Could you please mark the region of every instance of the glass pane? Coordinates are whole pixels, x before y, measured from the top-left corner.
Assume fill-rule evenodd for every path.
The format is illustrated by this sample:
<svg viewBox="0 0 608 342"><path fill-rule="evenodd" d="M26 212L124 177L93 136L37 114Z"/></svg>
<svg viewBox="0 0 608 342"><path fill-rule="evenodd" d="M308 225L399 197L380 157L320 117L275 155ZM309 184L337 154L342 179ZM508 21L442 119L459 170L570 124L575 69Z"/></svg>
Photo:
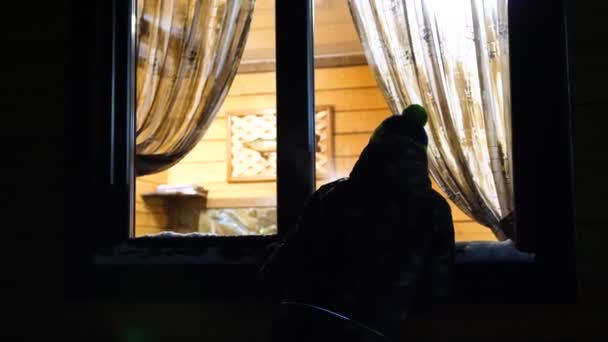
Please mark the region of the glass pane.
<svg viewBox="0 0 608 342"><path fill-rule="evenodd" d="M155 44L148 49L165 49L161 38L174 37L176 50L183 44L189 44L193 36L186 33L200 31L200 43L183 54L169 55L170 58L180 58L173 76L180 77L179 69L194 61L194 70L202 70L204 82L187 84L175 82L173 87L190 86L184 94L193 98L198 110L211 110L210 97L221 96L216 113L208 123L199 127L204 133L183 158L166 170L138 177L136 184L136 236L172 232L186 234L192 233L227 236L276 234L276 95L274 64L274 0L194 1L160 1L138 0L139 30L144 20L146 32L159 31L156 39L145 38ZM172 89L154 93L151 86L138 92L138 104L143 103L139 99L147 98L151 101L183 101L183 97L177 96L169 99ZM240 26L247 22L235 20L248 6L253 6L249 31ZM147 76L148 70L140 69L142 49L140 44L138 66L138 81L150 77L163 77L163 75ZM189 21L190 26L175 27L179 20ZM225 31L233 32L222 39L213 38ZM227 71L236 75L223 78L217 76ZM244 50L239 52L239 39L245 41ZM169 110L179 110L178 106L168 106ZM158 65L171 60L157 60ZM168 120L176 119L170 113ZM237 34L239 29L245 32L241 35ZM198 15L200 21L192 20ZM222 44L229 48L222 50ZM233 70L231 63L236 60Z"/></svg>
<svg viewBox="0 0 608 342"><path fill-rule="evenodd" d="M456 240L497 240L496 234L486 226L507 227L512 216L512 194L510 158L510 121L507 10L507 0L477 2L453 0L399 0L370 2L365 0L315 0L315 100L320 112L326 107L333 117L331 125L317 127L317 135L329 137L317 147L317 168L325 172L317 173L317 186L348 176L374 131L385 118L413 103L419 103L427 109L430 121L426 128L429 139L429 162L433 176L433 187L447 199L446 193L453 193L454 201L448 200L452 209ZM328 171L321 165L327 157Z"/></svg>

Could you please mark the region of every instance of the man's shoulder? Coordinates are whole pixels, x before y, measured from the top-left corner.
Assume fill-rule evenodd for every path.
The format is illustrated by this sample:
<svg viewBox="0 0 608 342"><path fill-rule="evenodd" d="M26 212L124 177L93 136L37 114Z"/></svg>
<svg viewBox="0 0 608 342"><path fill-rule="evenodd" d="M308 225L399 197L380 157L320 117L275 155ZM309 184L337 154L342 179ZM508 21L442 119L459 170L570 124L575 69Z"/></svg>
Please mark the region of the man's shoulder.
<svg viewBox="0 0 608 342"><path fill-rule="evenodd" d="M341 195L343 192L343 190L348 188L348 178L344 177L346 178L341 178L330 182L321 186L313 195L314 198L318 200L321 199L327 199L328 197L332 197L336 195Z"/></svg>
<svg viewBox="0 0 608 342"><path fill-rule="evenodd" d="M415 194L413 197L414 200L417 201L428 203L439 206L449 206L448 202L444 196L434 189L430 188L420 193Z"/></svg>
<svg viewBox="0 0 608 342"><path fill-rule="evenodd" d="M316 192L323 193L331 191L336 188L344 186L348 181L348 177L343 177L327 183L321 186Z"/></svg>
<svg viewBox="0 0 608 342"><path fill-rule="evenodd" d="M412 206L418 208L419 212L424 212L434 217L438 215L451 215L451 207L449 203L444 196L443 197L440 193L433 189L427 189L429 190L424 192L416 195L408 201L413 201L415 204Z"/></svg>
<svg viewBox="0 0 608 342"><path fill-rule="evenodd" d="M432 202L433 200L436 204L436 205L440 206L444 208L450 208L449 204L446 198L440 194L440 193L433 189L431 189L432 195Z"/></svg>

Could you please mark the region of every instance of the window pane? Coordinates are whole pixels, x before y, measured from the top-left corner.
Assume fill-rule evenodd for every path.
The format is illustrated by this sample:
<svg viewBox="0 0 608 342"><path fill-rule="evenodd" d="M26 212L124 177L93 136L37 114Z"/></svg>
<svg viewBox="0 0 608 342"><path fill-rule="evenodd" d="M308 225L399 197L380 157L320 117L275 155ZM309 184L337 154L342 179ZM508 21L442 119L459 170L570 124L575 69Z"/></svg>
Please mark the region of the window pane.
<svg viewBox="0 0 608 342"><path fill-rule="evenodd" d="M317 127L317 134L329 137L328 142L317 147L317 168L325 172L317 172L317 187L339 178L348 176L375 128L387 117L413 103L422 104L429 112L430 123L425 128L440 133L429 136L429 155L434 188L446 198L446 192L453 193L456 201L448 200L452 209L456 240L497 240L493 231L481 224L507 227L513 210L510 157L510 121L507 10L507 0L496 0L480 3L468 1L440 0L414 1L406 0L369 2L359 1L317 0L315 10L315 98L318 109L329 108L333 113L333 125ZM328 157L331 171L318 166ZM320 152L333 148L333 152Z"/></svg>
<svg viewBox="0 0 608 342"><path fill-rule="evenodd" d="M202 72L203 82L185 85L188 89L184 96L190 96L202 111L210 110L209 99L227 90L217 105L216 113L209 122L200 128L205 132L184 157L164 171L138 177L136 184L136 236L166 232L193 233L228 236L243 235L270 235L276 233L276 94L274 64L275 45L274 28L274 0L199 1L191 2L153 2L140 0L138 18L147 22L146 30L159 32L158 37L151 39L156 49L162 49L162 38L168 36L175 37L177 45L190 43L187 33L201 31L199 45L184 54L168 57L181 59L174 74L180 79L180 68L194 61L194 69ZM171 92L154 93L151 86L138 91L138 98L154 97L149 101L156 101ZM254 6L249 31L241 27L247 21L235 19L249 6ZM236 59L234 77L221 78L216 76L227 70ZM180 18L191 23L180 28L173 26ZM142 69L138 59L138 81L146 80ZM245 47L240 57L238 41L245 38ZM227 31L225 39L213 38ZM200 19L197 24L192 18L196 16L197 10ZM180 110L179 106L168 106L169 110ZM176 96L172 101L183 101L183 97ZM174 8L163 8L157 6L167 6L174 3ZM170 113L168 120L175 119ZM220 19L211 20L214 15ZM141 61L141 44L139 50ZM177 190L180 194L172 194Z"/></svg>

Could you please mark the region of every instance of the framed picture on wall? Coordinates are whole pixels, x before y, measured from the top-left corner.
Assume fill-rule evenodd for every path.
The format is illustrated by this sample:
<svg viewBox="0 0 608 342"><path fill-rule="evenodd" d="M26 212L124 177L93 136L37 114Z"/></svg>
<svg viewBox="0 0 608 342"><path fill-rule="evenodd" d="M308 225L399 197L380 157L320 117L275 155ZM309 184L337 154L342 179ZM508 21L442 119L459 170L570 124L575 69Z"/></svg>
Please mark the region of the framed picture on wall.
<svg viewBox="0 0 608 342"><path fill-rule="evenodd" d="M277 144L276 139L276 109L264 109L260 110L244 111L240 113L227 113L227 182L249 182L276 181ZM333 141L333 106L318 106L315 113L316 147L316 167L317 179L325 179L330 177L334 174Z"/></svg>

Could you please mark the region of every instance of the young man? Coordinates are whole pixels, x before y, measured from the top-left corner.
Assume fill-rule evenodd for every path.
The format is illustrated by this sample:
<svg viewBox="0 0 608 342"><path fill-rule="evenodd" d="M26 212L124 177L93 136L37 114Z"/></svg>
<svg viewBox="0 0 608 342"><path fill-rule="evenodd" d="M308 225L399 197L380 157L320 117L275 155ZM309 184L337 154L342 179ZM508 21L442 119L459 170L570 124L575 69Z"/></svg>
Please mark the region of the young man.
<svg viewBox="0 0 608 342"><path fill-rule="evenodd" d="M428 169L427 150L428 139L424 127L427 121L426 111L420 105L410 105L402 114L389 117L376 129L348 178L338 180L321 187L310 199L297 227L277 247L262 270L264 275L279 287L284 301L318 310L319 315L329 314L347 318L389 340L398 337L400 321L406 317L413 306L447 296L450 290L454 248L454 234L449 204L431 186ZM289 334L289 321L300 318L291 317L286 310L276 325L282 327L282 335Z"/></svg>

